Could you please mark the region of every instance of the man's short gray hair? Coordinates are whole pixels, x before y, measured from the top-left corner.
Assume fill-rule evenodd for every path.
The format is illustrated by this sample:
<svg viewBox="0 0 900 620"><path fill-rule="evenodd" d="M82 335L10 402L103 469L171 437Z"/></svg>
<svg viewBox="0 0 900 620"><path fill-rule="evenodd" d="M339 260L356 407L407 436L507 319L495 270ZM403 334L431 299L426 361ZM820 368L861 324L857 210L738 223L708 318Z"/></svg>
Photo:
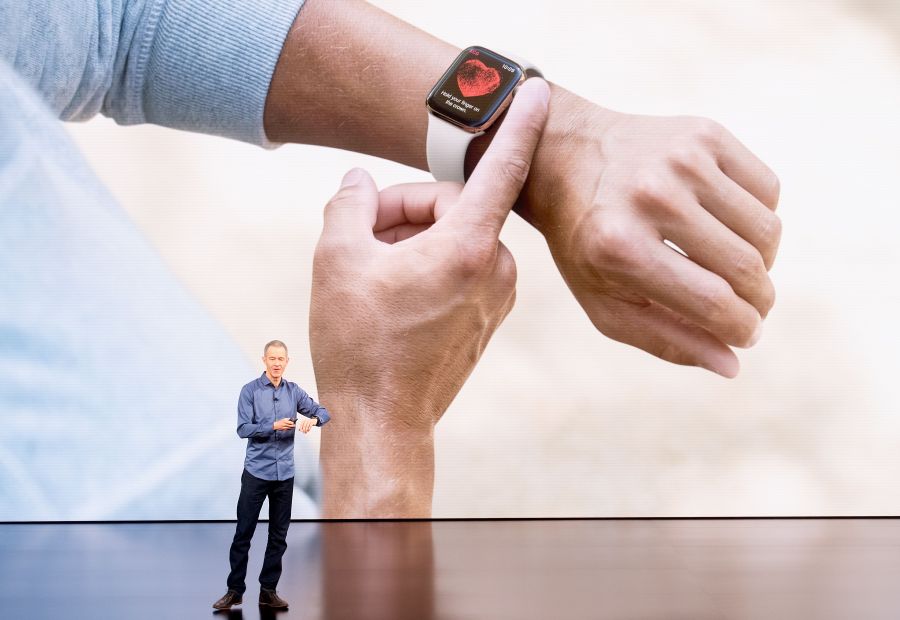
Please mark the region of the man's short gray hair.
<svg viewBox="0 0 900 620"><path fill-rule="evenodd" d="M283 342L279 340L272 340L265 345L264 350L264 357L267 353L269 348L274 347L279 347L284 349L287 355L288 349L287 345Z"/></svg>

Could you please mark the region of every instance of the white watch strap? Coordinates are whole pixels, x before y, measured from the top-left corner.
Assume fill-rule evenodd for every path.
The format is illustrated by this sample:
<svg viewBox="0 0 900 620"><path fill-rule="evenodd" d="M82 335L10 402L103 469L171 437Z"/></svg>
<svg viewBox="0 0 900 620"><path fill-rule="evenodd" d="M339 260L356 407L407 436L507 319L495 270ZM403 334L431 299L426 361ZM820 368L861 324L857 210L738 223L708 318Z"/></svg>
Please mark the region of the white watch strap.
<svg viewBox="0 0 900 620"><path fill-rule="evenodd" d="M461 183L465 183L464 170L464 163L469 143L476 137L481 135L485 132L468 132L463 129L428 112L428 127L426 145L426 152L429 169L436 181L449 181Z"/></svg>
<svg viewBox="0 0 900 620"><path fill-rule="evenodd" d="M469 132L455 125L428 112L428 125L426 141L426 153L429 169L436 181L448 181L465 183L464 164L469 144L475 137L482 136L484 132ZM515 62L523 68L527 77L542 76L540 70L530 63L507 53L497 50L497 53Z"/></svg>

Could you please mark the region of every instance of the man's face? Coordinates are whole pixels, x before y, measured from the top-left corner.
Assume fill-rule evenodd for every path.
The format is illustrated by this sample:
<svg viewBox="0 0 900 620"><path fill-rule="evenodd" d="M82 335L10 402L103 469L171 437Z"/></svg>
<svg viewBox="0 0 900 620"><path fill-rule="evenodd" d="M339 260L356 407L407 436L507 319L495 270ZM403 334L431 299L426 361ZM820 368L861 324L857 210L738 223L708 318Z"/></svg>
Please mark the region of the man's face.
<svg viewBox="0 0 900 620"><path fill-rule="evenodd" d="M276 379L281 377L289 361L287 353L283 347L272 346L267 349L263 358L264 363L266 367L266 373L271 379Z"/></svg>

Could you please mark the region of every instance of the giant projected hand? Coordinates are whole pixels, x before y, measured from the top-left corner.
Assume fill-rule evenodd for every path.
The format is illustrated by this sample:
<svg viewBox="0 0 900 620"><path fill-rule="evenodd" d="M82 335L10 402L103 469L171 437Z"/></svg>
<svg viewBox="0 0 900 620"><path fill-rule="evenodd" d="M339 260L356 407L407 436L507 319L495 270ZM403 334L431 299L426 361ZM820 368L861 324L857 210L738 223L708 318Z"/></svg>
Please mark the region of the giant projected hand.
<svg viewBox="0 0 900 620"><path fill-rule="evenodd" d="M782 227L774 212L779 198L779 181L769 168L720 125L703 118L655 117L615 113L555 88L551 115L525 191L527 215L544 235L562 276L595 326L606 335L674 363L699 366L731 378L738 373L738 359L728 346L751 347L760 336L762 322L774 303L775 291L767 272L774 262ZM686 254L677 252L664 242L672 242Z"/></svg>
<svg viewBox="0 0 900 620"><path fill-rule="evenodd" d="M780 193L776 175L727 131L712 121L682 117L654 117L618 113L587 101L554 84L547 123L517 210L544 235L563 278L594 325L604 334L673 363L696 365L732 378L739 371L738 359L730 347L750 347L760 335L761 324L775 297L768 275L780 238L781 222L773 213ZM460 51L366 3L348 0L340 3L308 2L287 39L271 84L265 114L267 136L276 141L298 141L363 152L426 169L427 116L421 101ZM478 71L458 77L460 93L476 96L495 86L494 78ZM484 137L474 140L468 150L469 168L473 167L496 125ZM383 84L403 85L384 94ZM418 71L397 71L413 62ZM666 244L674 243L686 256Z"/></svg>
<svg viewBox="0 0 900 620"><path fill-rule="evenodd" d="M439 183L397 185L379 192L370 176L359 168L349 172L325 211L325 226L315 254L310 319L310 343L320 400L333 414L331 423L322 429L323 516L373 518L430 516L433 484L433 428L457 394L514 301L516 272L512 255L497 237L523 184L546 117L549 93L546 82L534 79L522 85L499 133L467 184Z"/></svg>

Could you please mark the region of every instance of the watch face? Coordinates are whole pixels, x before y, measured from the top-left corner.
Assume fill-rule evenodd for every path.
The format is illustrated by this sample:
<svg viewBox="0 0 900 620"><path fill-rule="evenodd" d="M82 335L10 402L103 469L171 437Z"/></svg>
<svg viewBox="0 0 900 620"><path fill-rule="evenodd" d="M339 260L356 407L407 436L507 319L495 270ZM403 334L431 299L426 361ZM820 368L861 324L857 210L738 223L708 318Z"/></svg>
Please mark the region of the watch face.
<svg viewBox="0 0 900 620"><path fill-rule="evenodd" d="M522 69L515 63L491 51L476 46L465 49L433 88L427 99L427 105L433 111L469 128L478 128L488 122L494 114L503 104L522 77Z"/></svg>

